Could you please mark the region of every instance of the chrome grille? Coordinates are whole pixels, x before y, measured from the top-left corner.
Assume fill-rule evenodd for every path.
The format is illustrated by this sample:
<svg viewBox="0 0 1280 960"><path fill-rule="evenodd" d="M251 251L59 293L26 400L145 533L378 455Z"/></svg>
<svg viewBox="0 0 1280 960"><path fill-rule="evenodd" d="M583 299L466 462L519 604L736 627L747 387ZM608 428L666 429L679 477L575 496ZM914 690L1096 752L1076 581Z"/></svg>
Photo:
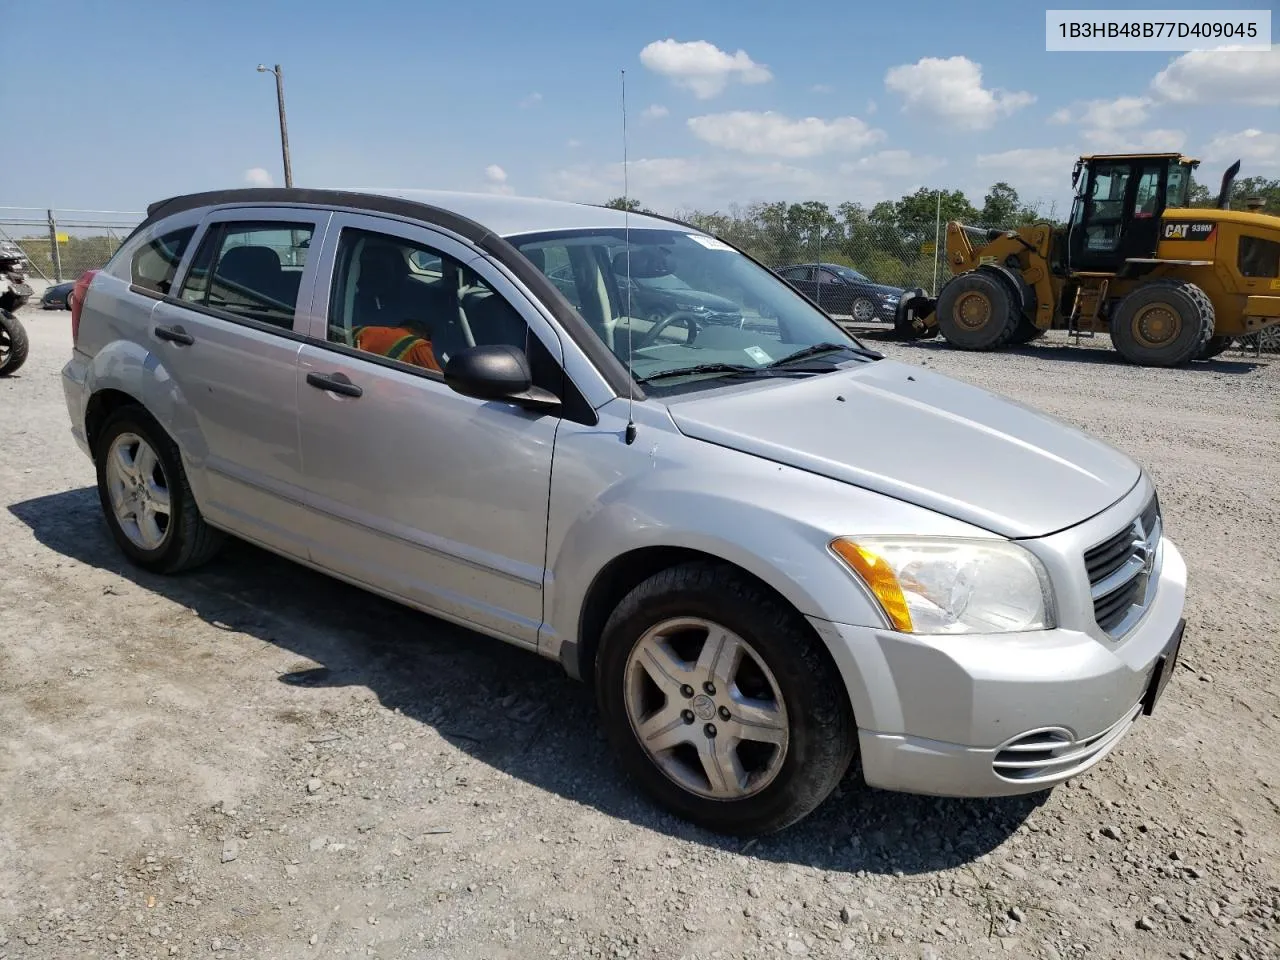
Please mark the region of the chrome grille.
<svg viewBox="0 0 1280 960"><path fill-rule="evenodd" d="M1113 638L1121 636L1138 620L1150 601L1154 586L1151 576L1162 534L1162 528L1158 500L1154 495L1140 515L1124 529L1085 552L1084 559L1090 583L1095 619L1101 629Z"/></svg>

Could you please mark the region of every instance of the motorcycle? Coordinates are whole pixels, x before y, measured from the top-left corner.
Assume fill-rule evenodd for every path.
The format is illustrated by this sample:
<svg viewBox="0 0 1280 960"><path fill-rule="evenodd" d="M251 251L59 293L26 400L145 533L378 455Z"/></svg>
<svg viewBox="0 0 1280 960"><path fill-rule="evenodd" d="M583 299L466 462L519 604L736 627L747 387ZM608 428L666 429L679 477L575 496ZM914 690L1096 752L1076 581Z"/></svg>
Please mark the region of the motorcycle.
<svg viewBox="0 0 1280 960"><path fill-rule="evenodd" d="M33 294L33 289L27 282L27 259L19 247L10 241L0 241L0 376L10 375L24 363L28 354L29 342L24 327L14 312L26 303Z"/></svg>

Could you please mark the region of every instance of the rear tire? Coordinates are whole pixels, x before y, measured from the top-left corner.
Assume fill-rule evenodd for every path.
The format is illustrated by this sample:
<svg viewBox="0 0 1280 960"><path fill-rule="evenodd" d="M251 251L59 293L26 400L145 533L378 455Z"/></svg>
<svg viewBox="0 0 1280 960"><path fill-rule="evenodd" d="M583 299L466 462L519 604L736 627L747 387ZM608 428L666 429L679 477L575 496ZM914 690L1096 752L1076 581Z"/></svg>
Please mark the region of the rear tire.
<svg viewBox="0 0 1280 960"><path fill-rule="evenodd" d="M1043 337L1047 331L1038 328L1030 321L1022 317L1009 341L1010 345L1023 345Z"/></svg>
<svg viewBox="0 0 1280 960"><path fill-rule="evenodd" d="M1130 362L1138 365L1162 367L1181 366L1198 357L1212 338L1215 321L1213 305L1202 289L1191 282L1158 278L1134 290L1122 299L1113 312L1110 321L1110 334L1116 350Z"/></svg>
<svg viewBox="0 0 1280 960"><path fill-rule="evenodd" d="M856 729L844 684L827 650L802 618L777 597L729 566L692 562L660 572L633 589L611 615L605 627L595 667L597 699L604 729L626 770L651 797L674 814L713 831L734 835L771 833L794 823L818 807L845 775L856 750ZM719 766L720 748L732 759Z"/></svg>
<svg viewBox="0 0 1280 960"><path fill-rule="evenodd" d="M1008 286L991 272L979 270L957 276L944 286L939 296L937 313L938 325L945 339L952 345L964 350L992 350L1006 345L1013 337L1020 315Z"/></svg>
<svg viewBox="0 0 1280 960"><path fill-rule="evenodd" d="M1205 361L1215 358L1229 348L1234 338L1229 336L1212 336L1195 359L1201 361Z"/></svg>
<svg viewBox="0 0 1280 960"><path fill-rule="evenodd" d="M24 327L19 319L13 314L0 308L0 376L7 376L17 371L27 359L29 352L29 341Z"/></svg>
<svg viewBox="0 0 1280 960"><path fill-rule="evenodd" d="M95 438L94 453L100 502L114 539L126 557L136 565L154 573L173 574L202 565L215 555L222 543L222 534L206 524L195 502L176 443L142 407L131 405L117 409L108 416ZM108 466L108 458L122 457L127 467Z"/></svg>

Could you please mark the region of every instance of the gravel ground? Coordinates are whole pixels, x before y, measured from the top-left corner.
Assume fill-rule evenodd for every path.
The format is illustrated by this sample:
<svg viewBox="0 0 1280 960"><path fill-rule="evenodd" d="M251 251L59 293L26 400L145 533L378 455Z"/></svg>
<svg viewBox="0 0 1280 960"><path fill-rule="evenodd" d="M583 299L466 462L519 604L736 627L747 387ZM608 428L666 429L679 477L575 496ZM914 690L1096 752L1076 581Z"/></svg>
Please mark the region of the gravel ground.
<svg viewBox="0 0 1280 960"><path fill-rule="evenodd" d="M69 350L68 314L25 309L33 355L19 375L0 382L0 954L0 958L145 957L711 958L716 957L1280 957L1280 703L1276 681L1279 553L1274 492L1280 473L1280 364L1234 355L1181 372L1123 367L1105 345L1072 347L1059 337L1007 354L970 356L933 345L883 345L885 351L1005 393L1100 434L1143 461L1158 479L1170 534L1184 547L1191 577L1185 657L1156 716L1140 724L1106 763L1048 796L988 802L936 800L865 790L853 775L819 812L784 834L747 843L722 840L661 814L624 781L598 734L589 696L548 662L376 599L246 546L232 546L208 569L177 579L154 578L124 566L101 521L90 466L71 441L57 373Z"/></svg>

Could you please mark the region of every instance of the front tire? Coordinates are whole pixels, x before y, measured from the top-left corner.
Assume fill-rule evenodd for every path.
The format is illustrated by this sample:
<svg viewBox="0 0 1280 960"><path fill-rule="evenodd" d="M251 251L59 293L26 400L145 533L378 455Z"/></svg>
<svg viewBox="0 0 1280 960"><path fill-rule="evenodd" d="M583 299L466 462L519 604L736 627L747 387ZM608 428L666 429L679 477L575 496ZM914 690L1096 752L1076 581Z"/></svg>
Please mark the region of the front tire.
<svg viewBox="0 0 1280 960"><path fill-rule="evenodd" d="M964 350L992 350L1006 345L1013 336L1020 315L1008 286L991 272L978 270L955 277L944 286L938 298L937 319L942 335L952 345Z"/></svg>
<svg viewBox="0 0 1280 960"><path fill-rule="evenodd" d="M6 310L0 309L0 376L8 376L17 371L27 359L29 351L29 340L24 327L18 318Z"/></svg>
<svg viewBox="0 0 1280 960"><path fill-rule="evenodd" d="M124 406L110 414L95 438L95 456L100 502L113 537L130 562L154 573L172 574L196 567L210 560L221 545L221 534L206 524L197 507L176 444L146 411L136 406Z"/></svg>
<svg viewBox="0 0 1280 960"><path fill-rule="evenodd" d="M1191 282L1163 279L1157 279L1137 288L1123 298L1112 314L1109 325L1113 346L1129 362L1139 365L1161 367L1181 366L1196 358L1205 348L1213 334L1215 317L1213 305L1202 289Z"/></svg>
<svg viewBox="0 0 1280 960"><path fill-rule="evenodd" d="M717 832L740 835L771 833L794 823L818 807L842 779L856 751L855 725L844 686L831 657L803 618L761 586L728 566L693 562L662 571L637 586L614 611L604 629L595 671L598 704L606 734L626 770L657 802L680 817Z"/></svg>

